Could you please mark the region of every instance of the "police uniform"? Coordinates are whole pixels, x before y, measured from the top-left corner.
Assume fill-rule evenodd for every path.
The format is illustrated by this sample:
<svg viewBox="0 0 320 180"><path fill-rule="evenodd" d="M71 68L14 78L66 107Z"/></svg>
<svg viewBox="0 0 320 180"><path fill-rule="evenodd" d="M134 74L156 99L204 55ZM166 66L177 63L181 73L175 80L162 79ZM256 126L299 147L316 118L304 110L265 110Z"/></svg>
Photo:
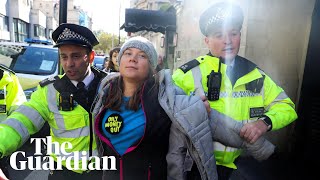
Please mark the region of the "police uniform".
<svg viewBox="0 0 320 180"><path fill-rule="evenodd" d="M41 81L37 89L32 95L30 101L22 105L0 125L1 132L0 137L0 152L5 155L12 153L26 141L30 135L35 133L41 129L46 120L50 126L50 133L53 143L57 142L60 144L67 141L71 143L72 149L65 149L72 156L76 151L87 152L87 159L91 156L98 156L97 147L93 133L93 119L90 111L100 80L107 74L92 67L93 79L86 89L77 88L66 75L61 75ZM79 45L87 48L91 51L94 45L98 45L98 41L91 31L85 27L73 24L66 23L61 25L53 32L52 37L58 47L67 44ZM101 178L102 173L99 171L87 171L77 170L71 171L66 169L66 161L61 161L64 167L62 171L51 171L48 179L68 179L72 178L85 179L92 179ZM56 161L57 158L54 151L51 155ZM81 160L78 167L81 167Z"/></svg>
<svg viewBox="0 0 320 180"><path fill-rule="evenodd" d="M17 77L13 71L6 67L0 64L0 123L6 119L8 115L9 115L22 104L26 102L26 98L22 88ZM6 158L0 159L0 167L8 178L9 178L9 176L7 168L9 164L8 159L8 157L4 157Z"/></svg>
<svg viewBox="0 0 320 180"><path fill-rule="evenodd" d="M6 67L0 64L0 122L6 119L8 115L9 115L22 104L26 101L26 97L17 77L13 71Z"/></svg>
<svg viewBox="0 0 320 180"><path fill-rule="evenodd" d="M188 95L201 94L206 94L209 100L210 107L238 121L246 123L262 119L268 125L269 129L276 130L284 127L289 124L297 118L294 104L286 94L281 87L277 86L268 75L267 75L252 62L240 56L235 57L232 71L228 72L229 67L225 62L223 58L217 58L210 53L199 57L181 66L172 76L175 84L182 88ZM201 32L206 36L216 28L226 25L229 23L242 29L243 15L241 9L237 6L224 3L218 3L209 8L201 15L199 24ZM228 179L233 169L236 169L234 162L241 153L240 149L228 147L218 142L214 142L214 154L215 154L219 179Z"/></svg>

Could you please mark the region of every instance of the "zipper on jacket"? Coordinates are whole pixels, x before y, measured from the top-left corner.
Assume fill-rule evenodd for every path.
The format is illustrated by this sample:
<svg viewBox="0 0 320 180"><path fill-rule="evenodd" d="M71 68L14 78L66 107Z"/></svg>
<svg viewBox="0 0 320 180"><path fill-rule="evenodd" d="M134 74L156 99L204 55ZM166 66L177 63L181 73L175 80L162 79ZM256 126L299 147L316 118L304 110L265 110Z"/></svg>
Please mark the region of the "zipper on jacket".
<svg viewBox="0 0 320 180"><path fill-rule="evenodd" d="M151 163L149 163L148 170L148 180L151 180L151 171L152 167Z"/></svg>

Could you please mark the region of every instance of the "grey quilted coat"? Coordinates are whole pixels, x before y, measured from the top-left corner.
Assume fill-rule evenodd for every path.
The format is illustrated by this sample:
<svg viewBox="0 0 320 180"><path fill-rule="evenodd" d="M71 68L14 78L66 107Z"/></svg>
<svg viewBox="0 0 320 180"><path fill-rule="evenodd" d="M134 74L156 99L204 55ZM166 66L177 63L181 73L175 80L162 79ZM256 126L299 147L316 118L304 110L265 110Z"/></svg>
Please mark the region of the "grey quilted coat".
<svg viewBox="0 0 320 180"><path fill-rule="evenodd" d="M239 133L243 125L243 124L228 117L212 109L210 113L210 120L203 102L199 96L189 96L185 95L184 91L178 87L172 82L170 70L163 70L159 72L159 100L160 104L172 121L170 135L169 150L167 155L168 171L168 179L174 179L181 180L186 179L186 172L192 165L192 160L190 165L188 159L189 155L197 166L201 176L202 180L213 180L218 179L216 169L215 158L213 152L213 139L227 145L234 147L243 148L247 150L252 156L258 160L263 160L268 158L274 151L274 145L272 144L263 137L259 138L254 144L247 143L240 138Z"/></svg>

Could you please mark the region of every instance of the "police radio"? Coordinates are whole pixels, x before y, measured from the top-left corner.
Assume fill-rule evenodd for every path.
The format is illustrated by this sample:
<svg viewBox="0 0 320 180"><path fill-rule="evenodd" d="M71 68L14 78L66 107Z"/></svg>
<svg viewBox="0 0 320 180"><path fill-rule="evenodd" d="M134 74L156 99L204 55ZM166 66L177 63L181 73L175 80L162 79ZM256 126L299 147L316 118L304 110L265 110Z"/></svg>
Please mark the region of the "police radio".
<svg viewBox="0 0 320 180"><path fill-rule="evenodd" d="M208 90L207 97L209 101L214 101L219 100L220 90L221 85L222 77L220 70L221 66L221 58L219 58L219 65L218 72L215 72L213 69L211 72L207 77L207 84Z"/></svg>
<svg viewBox="0 0 320 180"><path fill-rule="evenodd" d="M206 77L208 78L207 84L208 90L207 97L209 101L215 101L219 99L220 90L221 84L221 78L222 80L221 72L214 72L214 70L212 70L210 74Z"/></svg>

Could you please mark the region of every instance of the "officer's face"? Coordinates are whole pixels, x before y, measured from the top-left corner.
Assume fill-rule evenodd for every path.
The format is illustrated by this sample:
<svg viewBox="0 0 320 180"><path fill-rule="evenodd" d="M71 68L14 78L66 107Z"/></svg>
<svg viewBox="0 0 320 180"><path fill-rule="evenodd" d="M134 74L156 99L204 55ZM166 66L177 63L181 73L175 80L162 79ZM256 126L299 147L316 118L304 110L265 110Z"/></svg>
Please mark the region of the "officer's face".
<svg viewBox="0 0 320 180"><path fill-rule="evenodd" d="M232 60L238 54L240 45L241 36L240 29L236 28L229 26L230 27L221 28L217 29L205 38L205 42L210 51L214 56L218 57L222 57L226 59L227 60Z"/></svg>
<svg viewBox="0 0 320 180"><path fill-rule="evenodd" d="M147 55L142 51L140 49L134 48L127 48L129 49L125 50L121 58L120 65L120 73L125 81L128 80L128 81L140 83L144 81L148 76L151 68L150 67L149 59Z"/></svg>
<svg viewBox="0 0 320 180"><path fill-rule="evenodd" d="M74 45L61 45L59 48L59 55L61 64L65 73L70 80L81 81L83 80L90 67L90 63L93 59L93 57L94 53L92 52L88 53L86 48L80 46Z"/></svg>

